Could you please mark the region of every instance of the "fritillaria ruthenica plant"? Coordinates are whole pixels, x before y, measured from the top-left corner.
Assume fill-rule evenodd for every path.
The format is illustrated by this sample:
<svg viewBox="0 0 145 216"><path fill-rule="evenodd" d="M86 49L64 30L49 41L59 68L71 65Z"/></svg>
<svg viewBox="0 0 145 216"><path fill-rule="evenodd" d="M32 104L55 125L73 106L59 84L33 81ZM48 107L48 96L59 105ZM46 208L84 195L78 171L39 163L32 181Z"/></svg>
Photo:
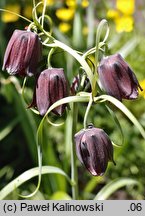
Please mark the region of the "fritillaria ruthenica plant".
<svg viewBox="0 0 145 216"><path fill-rule="evenodd" d="M70 127L72 131L72 136L70 137L71 153L71 176L72 198L77 200L78 196L77 165L75 155L77 155L80 161L92 175L97 176L103 175L107 168L108 162L111 161L115 164L113 157L113 143L107 134L107 130L99 128L95 125L89 124L88 119L89 114L92 107L97 106L98 103L103 105L108 106L108 101L122 111L132 122L139 130L145 139L145 134L144 130L137 120L127 108L123 105L122 100L126 99L130 100L138 98L138 87L141 91L141 88L135 74L127 63L120 54L115 54L106 57L106 49L109 32L109 27L106 20L102 20L97 27L96 34L96 40L93 47L82 53L70 47L64 43L58 40L53 36L52 19L45 14L46 4L44 4L42 16L38 17L37 12L37 8L39 5L34 5L33 14L33 21L30 21L30 24L26 30L15 30L8 44L4 57L3 70L5 70L11 75L18 75L26 77L32 75L34 76L35 80L34 92L32 102L29 108L33 107L32 112L35 108L42 117L41 123L38 128L37 135L37 147L41 147L42 135L42 128L44 121L50 112L51 112L59 117L68 112L72 117L72 122ZM62 68L58 68L50 63L52 55L57 48L61 49L73 57L80 65L75 72L76 73L73 80L68 80L66 71ZM81 131L77 131L78 113L78 107L82 107L79 109L86 109ZM45 68L41 69L42 47L45 47L45 53L48 48L48 62L45 62ZM44 28L44 21L50 22L50 30L46 31ZM38 152L39 166L41 166L41 157L39 157L40 148L38 148ZM90 58L94 54L94 63ZM70 70L69 73L75 73ZM115 122L119 124L119 120ZM106 29L105 36L103 36Z"/></svg>

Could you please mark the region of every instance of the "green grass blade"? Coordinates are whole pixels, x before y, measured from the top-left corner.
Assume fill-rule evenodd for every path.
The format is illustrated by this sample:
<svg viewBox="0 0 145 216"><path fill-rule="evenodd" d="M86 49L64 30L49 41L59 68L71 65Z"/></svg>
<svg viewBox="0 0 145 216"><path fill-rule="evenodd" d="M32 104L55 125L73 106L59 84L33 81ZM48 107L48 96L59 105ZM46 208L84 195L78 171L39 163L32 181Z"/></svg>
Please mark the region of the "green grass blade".
<svg viewBox="0 0 145 216"><path fill-rule="evenodd" d="M7 135L9 135L19 121L19 118L17 118L15 119L8 124L5 128L0 131L0 141L4 139Z"/></svg>
<svg viewBox="0 0 145 216"><path fill-rule="evenodd" d="M95 196L94 200L105 200L111 196L109 195L111 195L120 188L128 185L135 185L139 184L139 182L130 178L118 178L120 179L116 179L110 182L101 189L99 193Z"/></svg>
<svg viewBox="0 0 145 216"><path fill-rule="evenodd" d="M39 175L40 172L39 167L35 167L37 168L33 168L26 171L15 179L5 186L0 192L0 200L4 199L4 198L14 190L27 181L36 176L40 176ZM71 185L71 180L65 172L59 168L51 166L42 166L42 170L41 173L44 174L59 174L65 176L66 178L70 183Z"/></svg>
<svg viewBox="0 0 145 216"><path fill-rule="evenodd" d="M94 100L96 102L100 100L103 100L104 103L104 101L108 101L110 102L123 112L133 124L137 127L144 139L145 139L145 131L141 124L139 122L136 118L128 109L125 105L115 98L111 96L107 95L100 95L102 96L95 97Z"/></svg>
<svg viewBox="0 0 145 216"><path fill-rule="evenodd" d="M116 125L120 132L121 136L121 144L115 143L116 146L122 146L124 143L124 134L122 128L118 119L114 112L108 107L110 106L106 106L106 107L108 111L112 117Z"/></svg>

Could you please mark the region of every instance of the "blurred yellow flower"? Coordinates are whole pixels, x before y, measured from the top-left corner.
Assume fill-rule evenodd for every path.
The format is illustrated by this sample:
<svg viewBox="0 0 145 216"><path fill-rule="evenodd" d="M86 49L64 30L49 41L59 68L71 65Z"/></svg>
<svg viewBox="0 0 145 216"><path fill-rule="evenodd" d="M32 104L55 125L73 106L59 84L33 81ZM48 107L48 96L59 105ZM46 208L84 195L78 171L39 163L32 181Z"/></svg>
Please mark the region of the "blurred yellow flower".
<svg viewBox="0 0 145 216"><path fill-rule="evenodd" d="M68 32L71 28L71 25L65 22L63 22L59 24L59 30L64 33Z"/></svg>
<svg viewBox="0 0 145 216"><path fill-rule="evenodd" d="M77 0L66 0L66 4L68 7L75 8L77 4ZM89 6L89 1L87 0L82 0L81 3L82 7L85 8Z"/></svg>
<svg viewBox="0 0 145 216"><path fill-rule="evenodd" d="M144 91L139 90L139 95L140 95L145 98L145 79L139 82L139 83L143 90Z"/></svg>
<svg viewBox="0 0 145 216"><path fill-rule="evenodd" d="M89 6L89 1L87 0L82 0L82 4L81 2L82 7L84 7L85 8Z"/></svg>
<svg viewBox="0 0 145 216"><path fill-rule="evenodd" d="M6 12L3 12L1 18L2 21L7 23L8 22L16 22L19 18L17 15ZM14 5L10 4L8 5L3 9L5 9L11 11L15 13L20 14L20 6L17 4L12 4Z"/></svg>
<svg viewBox="0 0 145 216"><path fill-rule="evenodd" d="M56 15L59 19L64 21L68 21L72 19L74 15L74 9L70 8L61 8L56 10Z"/></svg>
<svg viewBox="0 0 145 216"><path fill-rule="evenodd" d="M119 32L123 32L123 31L127 32L131 32L133 30L134 24L134 19L133 14L135 10L135 0L116 0L116 8L114 9L109 9L107 12L107 17L114 20L116 27L116 31Z"/></svg>
<svg viewBox="0 0 145 216"><path fill-rule="evenodd" d="M75 8L76 6L76 0L66 0L65 2L68 7Z"/></svg>
<svg viewBox="0 0 145 216"><path fill-rule="evenodd" d="M33 7L29 5L27 7L26 5L23 12L25 17L30 18L32 17L32 13Z"/></svg>
<svg viewBox="0 0 145 216"><path fill-rule="evenodd" d="M115 20L116 28L117 32L123 32L123 31L127 32L131 32L133 29L134 20L132 16L126 16L124 15L116 19Z"/></svg>
<svg viewBox="0 0 145 216"><path fill-rule="evenodd" d="M114 9L109 9L107 12L107 17L110 19L115 19L119 17L119 11L118 11Z"/></svg>
<svg viewBox="0 0 145 216"><path fill-rule="evenodd" d="M47 0L47 6L51 6L56 2L54 0ZM44 2L46 0L43 0L43 4Z"/></svg>
<svg viewBox="0 0 145 216"><path fill-rule="evenodd" d="M128 15L132 15L134 13L135 7L135 0L117 0L116 3L116 8L122 12L124 14Z"/></svg>

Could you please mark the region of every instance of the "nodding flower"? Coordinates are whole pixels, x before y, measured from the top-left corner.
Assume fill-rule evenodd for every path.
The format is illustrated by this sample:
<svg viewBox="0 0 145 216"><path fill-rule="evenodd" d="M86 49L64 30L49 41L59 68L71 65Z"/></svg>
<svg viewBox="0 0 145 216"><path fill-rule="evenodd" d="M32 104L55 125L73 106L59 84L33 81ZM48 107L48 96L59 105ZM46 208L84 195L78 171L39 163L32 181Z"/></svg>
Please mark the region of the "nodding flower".
<svg viewBox="0 0 145 216"><path fill-rule="evenodd" d="M12 35L10 39L5 52L3 64L3 68L2 69L7 71L10 75L15 75L17 74L21 76L31 76L37 73L38 69L38 64L41 59L42 51L41 43L37 34L33 32L24 30L15 30Z"/></svg>
<svg viewBox="0 0 145 216"><path fill-rule="evenodd" d="M102 59L99 66L98 67L98 73L100 82L102 87L106 92L107 94L112 96L116 98L121 101L123 100L121 99L129 99L127 100L136 99L138 96L138 87L141 91L142 89L134 73L129 66L125 61L120 54L115 54L110 56L109 56Z"/></svg>
<svg viewBox="0 0 145 216"><path fill-rule="evenodd" d="M62 68L48 68L40 73L39 77L38 77L34 93L33 100L30 106L28 107L36 106L41 116L45 115L48 109L52 104L61 99L68 96L67 81L65 77L64 72ZM64 112L67 105L65 104L63 104L53 109L52 112L57 115L59 115L61 116Z"/></svg>
<svg viewBox="0 0 145 216"><path fill-rule="evenodd" d="M112 143L109 138L107 134L103 130L99 128L95 128L92 124L90 124L87 129L84 129L80 131L76 134L75 135L74 140L75 138L76 147L76 151L78 158L80 161L92 175L96 176L100 176L103 175L107 168L108 162L108 161L112 161L115 165L115 163L113 159L113 147Z"/></svg>

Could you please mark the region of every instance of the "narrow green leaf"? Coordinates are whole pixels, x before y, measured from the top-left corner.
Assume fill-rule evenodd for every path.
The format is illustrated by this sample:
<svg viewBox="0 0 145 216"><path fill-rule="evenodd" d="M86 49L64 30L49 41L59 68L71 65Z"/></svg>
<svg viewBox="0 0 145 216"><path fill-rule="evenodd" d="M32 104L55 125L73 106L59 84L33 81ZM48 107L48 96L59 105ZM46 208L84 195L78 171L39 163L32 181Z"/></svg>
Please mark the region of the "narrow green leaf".
<svg viewBox="0 0 145 216"><path fill-rule="evenodd" d="M58 127L64 125L64 122L56 123L52 122L48 117L48 115L46 119L49 124L53 126Z"/></svg>
<svg viewBox="0 0 145 216"><path fill-rule="evenodd" d="M124 143L124 136L122 128L118 119L114 112L107 106L106 105L107 110L108 110L112 117L120 132L121 136L121 144L116 143L118 144L114 144L117 146L122 146Z"/></svg>
<svg viewBox="0 0 145 216"><path fill-rule="evenodd" d="M133 124L137 127L144 139L145 139L145 131L144 129L136 118L128 109L125 105L115 98L111 96L107 95L100 95L102 96L95 97L94 100L96 102L100 100L101 100L105 101L103 100L109 101L113 104L124 113Z"/></svg>
<svg viewBox="0 0 145 216"><path fill-rule="evenodd" d="M0 12L5 12L15 15L28 22L31 23L31 22L32 21L27 18L23 16L12 11L0 8Z"/></svg>
<svg viewBox="0 0 145 216"><path fill-rule="evenodd" d="M38 7L43 3L41 2L40 2L36 4L35 0L33 0L33 7L32 14L33 20L35 24L37 23L38 25L38 20L37 11L37 7ZM40 26L40 23L39 24Z"/></svg>
<svg viewBox="0 0 145 216"><path fill-rule="evenodd" d="M0 141L4 139L7 135L9 135L16 125L18 123L19 119L20 118L17 118L15 119L8 124L4 129L3 128L1 132L0 130Z"/></svg>
<svg viewBox="0 0 145 216"><path fill-rule="evenodd" d="M58 106L66 103L77 102L85 102L89 101L89 97L87 96L71 96L69 97L68 97L61 99L60 100L56 102L51 106L50 107L41 121L38 128L37 133L37 137L38 143L40 143L41 146L42 140L41 142L42 138L42 133L44 121L47 116L52 110Z"/></svg>
<svg viewBox="0 0 145 216"><path fill-rule="evenodd" d="M39 175L40 172L39 167L37 167L26 171L15 179L5 186L0 192L0 200L4 199L4 198L14 190L27 181L36 176L40 176ZM69 182L71 185L71 180L68 176L64 171L57 167L49 166L42 166L42 170L41 173L44 174L59 174L65 176L66 178Z"/></svg>
<svg viewBox="0 0 145 216"><path fill-rule="evenodd" d="M19 89L19 84L17 79L16 78L16 82L10 83L4 86L5 90L11 99L13 103L14 108L16 115L15 119L19 119L19 123L21 128L22 128L24 134L27 142L26 142L30 151L32 157L35 162L37 163L36 158L36 146L37 146L36 142L36 138L37 126L33 115L32 114L31 110L26 109L27 106L19 92L21 92L21 89Z"/></svg>
<svg viewBox="0 0 145 216"><path fill-rule="evenodd" d="M60 105L67 103L80 102L88 102L90 98L89 96L71 96L61 99L60 100L56 102L50 107L45 115L47 116L49 113L50 112L55 108Z"/></svg>
<svg viewBox="0 0 145 216"><path fill-rule="evenodd" d="M33 116L31 112L31 111L26 109L26 105L20 94L19 94L12 88L11 87L12 91L12 96L14 97L15 103L15 109L19 118L20 118L21 126L25 135L27 142L29 148L32 156L35 162L36 160L36 141L36 135L37 127Z"/></svg>
<svg viewBox="0 0 145 216"><path fill-rule="evenodd" d="M101 42L105 43L109 35L109 28L107 20L103 19L99 24L96 31L96 45L95 60L95 68L97 72L98 63L99 51L99 43ZM106 30L105 35L103 41L101 41L101 37L104 29L106 26Z"/></svg>
<svg viewBox="0 0 145 216"><path fill-rule="evenodd" d="M110 182L101 189L99 193L95 196L94 200L105 200L110 197L111 193L112 194L120 188L128 185L135 185L139 184L139 182L130 178L118 178L120 179L116 179Z"/></svg>
<svg viewBox="0 0 145 216"><path fill-rule="evenodd" d="M42 17L42 23L41 24L44 29L44 19L46 11L47 4L47 0L44 0L43 4Z"/></svg>
<svg viewBox="0 0 145 216"><path fill-rule="evenodd" d="M38 168L39 172L38 177L38 181L36 189L30 194L25 196L21 195L19 195L23 198L27 198L26 199L31 197L35 195L38 191L40 187L41 182L41 178L42 174L41 176L42 172L41 174L42 170L42 156L40 146L37 146L38 158Z"/></svg>

